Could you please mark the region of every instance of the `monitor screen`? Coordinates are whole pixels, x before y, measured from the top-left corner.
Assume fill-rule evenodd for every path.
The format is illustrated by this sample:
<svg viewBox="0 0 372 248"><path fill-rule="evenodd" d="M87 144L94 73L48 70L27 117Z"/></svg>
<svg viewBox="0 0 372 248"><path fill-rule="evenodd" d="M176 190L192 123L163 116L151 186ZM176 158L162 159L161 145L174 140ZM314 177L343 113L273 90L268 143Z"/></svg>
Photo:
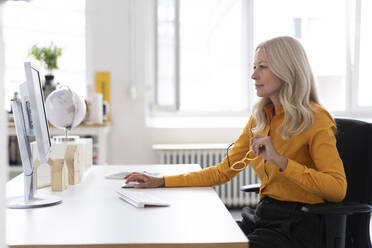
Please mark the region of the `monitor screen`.
<svg viewBox="0 0 372 248"><path fill-rule="evenodd" d="M47 163L51 145L48 123L45 109L43 93L41 83L39 71L33 67L30 62L25 62L24 66L25 66L26 79L27 89L30 100L31 113L32 119L32 126L37 144L39 156L40 163Z"/></svg>
<svg viewBox="0 0 372 248"><path fill-rule="evenodd" d="M42 89L39 71L33 67L31 67L32 71L32 75L33 79L34 87L36 87L35 92L37 94L36 97L40 99L44 99L43 91ZM47 117L46 114L45 106L44 101L40 101L42 106L41 111L41 118L43 121L39 124L43 124L43 125L47 131L45 134L47 135L47 140L48 140L50 145L51 145L50 140L50 135Z"/></svg>

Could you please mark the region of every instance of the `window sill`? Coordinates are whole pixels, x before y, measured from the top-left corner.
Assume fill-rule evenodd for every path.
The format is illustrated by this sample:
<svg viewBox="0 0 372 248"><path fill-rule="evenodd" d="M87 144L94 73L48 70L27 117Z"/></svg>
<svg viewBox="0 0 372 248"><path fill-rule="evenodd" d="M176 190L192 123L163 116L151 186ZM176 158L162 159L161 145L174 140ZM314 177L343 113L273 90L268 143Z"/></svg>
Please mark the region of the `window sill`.
<svg viewBox="0 0 372 248"><path fill-rule="evenodd" d="M179 117L181 116L173 117L162 117L156 116L158 117L148 117L146 121L146 126L150 128L244 128L248 121L249 116L238 116L240 117L234 116L235 117L230 116L222 117L224 116L214 117Z"/></svg>

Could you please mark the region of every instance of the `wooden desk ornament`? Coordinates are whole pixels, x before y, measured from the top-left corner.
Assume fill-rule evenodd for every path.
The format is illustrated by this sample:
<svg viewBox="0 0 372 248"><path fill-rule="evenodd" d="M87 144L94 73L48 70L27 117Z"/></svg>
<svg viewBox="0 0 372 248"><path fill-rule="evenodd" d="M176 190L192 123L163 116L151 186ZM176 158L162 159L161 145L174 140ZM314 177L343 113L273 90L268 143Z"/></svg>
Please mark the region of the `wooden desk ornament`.
<svg viewBox="0 0 372 248"><path fill-rule="evenodd" d="M67 188L68 180L68 174L64 159L54 159L53 161L51 173L51 177L52 191L62 191L66 189Z"/></svg>
<svg viewBox="0 0 372 248"><path fill-rule="evenodd" d="M67 180L67 167L65 166L64 159L53 159L49 158L48 160L48 164L51 168L50 169L50 177L51 175L50 183L45 184L41 184L38 179L38 172L40 165L39 159L35 159L34 164L34 179L37 190L38 189L47 187L52 186L52 191L62 191L66 189L68 181Z"/></svg>
<svg viewBox="0 0 372 248"><path fill-rule="evenodd" d="M77 145L68 145L66 149L64 159L67 166L68 172L68 181L69 185L72 185L77 184L81 182L82 175L81 166L79 158L79 154L78 147Z"/></svg>
<svg viewBox="0 0 372 248"><path fill-rule="evenodd" d="M35 159L34 164L34 170L33 174L34 176L34 180L36 188L37 189L43 188L51 186L51 182L49 180L49 182L45 184L45 183L43 184L39 182L38 171L39 171L40 163L38 159ZM53 160L49 158L48 161L48 166L51 167L49 166L53 165Z"/></svg>
<svg viewBox="0 0 372 248"><path fill-rule="evenodd" d="M77 145L67 145L63 159L53 159L49 158L48 163L50 167L50 183L43 183L38 182L38 170L40 166L40 163L38 159L35 159L34 164L34 176L35 184L37 189L52 186L52 191L62 191L66 189L68 184L71 185L77 184L81 182L82 175L81 166L79 158L79 153Z"/></svg>

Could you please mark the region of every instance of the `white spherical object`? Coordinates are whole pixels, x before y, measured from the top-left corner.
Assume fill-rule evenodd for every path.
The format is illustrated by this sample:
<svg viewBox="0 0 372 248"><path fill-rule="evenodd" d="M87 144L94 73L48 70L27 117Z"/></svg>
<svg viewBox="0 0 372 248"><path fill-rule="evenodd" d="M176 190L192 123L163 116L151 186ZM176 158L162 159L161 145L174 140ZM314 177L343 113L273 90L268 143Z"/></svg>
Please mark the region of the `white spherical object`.
<svg viewBox="0 0 372 248"><path fill-rule="evenodd" d="M45 103L46 111L48 119L55 127L63 129L70 129L78 125L82 122L85 117L86 113L86 106L85 101L67 87L62 86L48 95Z"/></svg>

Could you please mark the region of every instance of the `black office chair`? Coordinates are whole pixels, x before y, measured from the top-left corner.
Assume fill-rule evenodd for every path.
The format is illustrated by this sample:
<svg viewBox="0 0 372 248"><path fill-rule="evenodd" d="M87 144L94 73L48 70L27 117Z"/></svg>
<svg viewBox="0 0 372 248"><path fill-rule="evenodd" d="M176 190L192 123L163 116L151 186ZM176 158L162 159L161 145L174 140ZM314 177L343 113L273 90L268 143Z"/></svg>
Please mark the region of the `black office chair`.
<svg viewBox="0 0 372 248"><path fill-rule="evenodd" d="M358 120L335 118L338 130L336 134L337 143L337 147L344 166L348 184L346 196L342 203L326 203L310 205L306 205L302 207L302 211L309 213L321 215L324 218L326 247L329 248L372 248L370 236L370 222L372 207L372 124ZM259 192L259 184L242 186L241 190L245 192ZM254 212L251 208L245 207L242 212L243 218L251 218Z"/></svg>

